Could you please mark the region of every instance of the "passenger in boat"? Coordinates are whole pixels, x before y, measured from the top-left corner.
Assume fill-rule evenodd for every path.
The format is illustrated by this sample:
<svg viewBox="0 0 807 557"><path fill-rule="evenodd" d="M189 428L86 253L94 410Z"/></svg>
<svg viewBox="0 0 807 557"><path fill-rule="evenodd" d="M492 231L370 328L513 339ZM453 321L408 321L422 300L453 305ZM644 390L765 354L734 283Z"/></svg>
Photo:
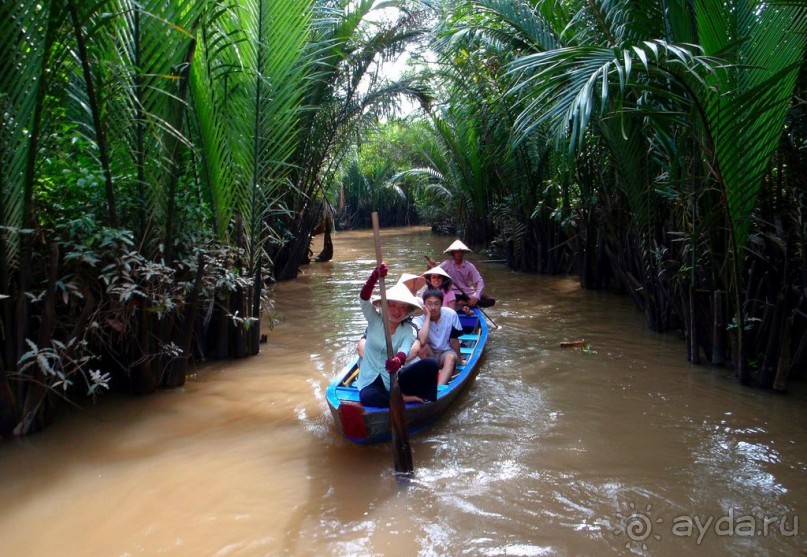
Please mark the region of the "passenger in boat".
<svg viewBox="0 0 807 557"><path fill-rule="evenodd" d="M430 321L427 341L420 350L420 358L435 358L440 366L438 381L440 385L448 383L454 372L458 362L462 363L459 338L463 332L462 326L456 311L443 305L443 293L440 289L430 288L423 293L423 300L427 315L415 317L412 321L416 327Z"/></svg>
<svg viewBox="0 0 807 557"><path fill-rule="evenodd" d="M427 280L422 276L416 275L409 273L403 273L397 282L404 284L415 297L416 301L421 304L421 309L423 309L422 304L422 298L417 294L420 289L427 284ZM428 332L428 323L425 330L419 329L416 331L418 342L414 344L408 355L407 362L417 358L422 344L425 343ZM364 355L364 351L366 340L366 331L359 340L357 344L357 353L361 359Z"/></svg>
<svg viewBox="0 0 807 557"><path fill-rule="evenodd" d="M443 294L443 306L456 310L456 297L454 292L451 288L452 279L448 273L439 266L435 267L426 271L422 275L428 283L430 288L439 289Z"/></svg>
<svg viewBox="0 0 807 557"><path fill-rule="evenodd" d="M448 273L452 280L451 287L455 294L458 308L462 309L466 305L471 308L476 306L483 307L489 307L495 304L495 299L484 294L485 283L477 268L471 263L464 260L464 253L473 251L459 240L455 240L443 253L450 254L450 258L442 262L439 266ZM427 257L429 270L436 267L437 263L432 259Z"/></svg>
<svg viewBox="0 0 807 557"><path fill-rule="evenodd" d="M437 391L438 365L436 359L426 358L406 365L407 356L416 340L415 328L407 319L411 316L423 314L421 306L405 285L397 284L386 291L389 319L389 330L394 356L388 359L383 319L376 308L380 306L380 300L370 301L370 297L379 278L387 275L387 266L383 262L370 275L360 292L360 305L368 324L364 355L356 385L360 392L360 401L364 406L389 407L390 373L398 373L399 383L405 402L423 402L436 399Z"/></svg>

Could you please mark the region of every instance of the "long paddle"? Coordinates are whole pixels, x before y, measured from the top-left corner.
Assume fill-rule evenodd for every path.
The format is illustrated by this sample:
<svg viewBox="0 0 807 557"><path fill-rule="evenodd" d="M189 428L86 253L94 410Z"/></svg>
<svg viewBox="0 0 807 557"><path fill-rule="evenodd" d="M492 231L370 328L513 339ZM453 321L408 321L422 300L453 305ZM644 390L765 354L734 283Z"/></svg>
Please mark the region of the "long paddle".
<svg viewBox="0 0 807 557"><path fill-rule="evenodd" d="M395 474L408 476L413 474L413 466L411 448L409 441L403 397L400 389L397 372L390 373L390 416ZM393 358L393 350L389 322L389 315L386 295L385 278L379 276L380 298L381 312L386 343L387 359ZM383 261L382 257L379 224L377 212L372 212L372 219L377 265L380 266Z"/></svg>
<svg viewBox="0 0 807 557"><path fill-rule="evenodd" d="M487 314L483 308L478 306L476 306L494 327L498 329L499 327L491 317ZM466 293L465 293L463 289L454 283L453 285L459 290L462 295L470 299L470 296ZM437 266L437 263L427 255L424 255L424 258L432 265Z"/></svg>

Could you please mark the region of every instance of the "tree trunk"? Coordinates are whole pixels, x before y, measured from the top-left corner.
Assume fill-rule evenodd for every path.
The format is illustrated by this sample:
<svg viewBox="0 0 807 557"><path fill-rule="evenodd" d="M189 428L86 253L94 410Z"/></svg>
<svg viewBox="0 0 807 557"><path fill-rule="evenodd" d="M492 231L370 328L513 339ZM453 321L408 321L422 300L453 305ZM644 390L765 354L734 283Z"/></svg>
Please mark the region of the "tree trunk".
<svg viewBox="0 0 807 557"><path fill-rule="evenodd" d="M193 287L187 302L184 321L179 336L179 346L182 351L181 355L173 361L163 379L162 388L176 388L184 385L185 381L193 336L195 319L198 312L198 300L204 273L205 262L203 253L199 252L197 262L197 270Z"/></svg>
<svg viewBox="0 0 807 557"><path fill-rule="evenodd" d="M260 318L261 312L262 274L262 259L259 255L256 265L256 272L253 287L253 303L251 315L256 320L251 323L249 330L249 354L254 356L259 353L261 322Z"/></svg>
<svg viewBox="0 0 807 557"><path fill-rule="evenodd" d="M227 314L229 309L231 294L225 291L224 298L220 303L216 303L212 320L211 330L215 336L214 342L215 344L215 357L218 359L224 359L230 356L230 319Z"/></svg>
<svg viewBox="0 0 807 557"><path fill-rule="evenodd" d="M787 319L784 309L787 299L786 295L780 293L775 306L771 320L772 321L761 368L757 379L758 385L763 388L767 388L772 387L777 374L778 362L781 351L781 340Z"/></svg>
<svg viewBox="0 0 807 557"><path fill-rule="evenodd" d="M45 372L36 365L31 367L31 381L28 382L22 402L21 418L14 432L17 435L25 435L42 429L52 420L53 403L49 395L48 384L49 380ZM56 282L58 275L59 254L58 245L54 243L51 246L51 251L48 272L48 283L43 312L38 338L38 348L43 349L52 345L55 316Z"/></svg>
<svg viewBox="0 0 807 557"><path fill-rule="evenodd" d="M785 322L779 353L780 353L776 374L773 385L773 389L777 391L783 392L787 391L788 379L791 367L790 350L791 338L791 334L793 323L793 316L791 315Z"/></svg>
<svg viewBox="0 0 807 557"><path fill-rule="evenodd" d="M715 290L713 295L714 305L712 353L711 360L712 365L721 366L725 365L725 354L726 340L725 325L723 317L722 292L719 290Z"/></svg>
<svg viewBox="0 0 807 557"><path fill-rule="evenodd" d="M17 412L16 401L7 378L5 370L0 369L0 439L4 438L10 435L19 420L19 416Z"/></svg>
<svg viewBox="0 0 807 557"><path fill-rule="evenodd" d="M247 356L247 336L242 319L247 318L247 293L243 287L237 287L233 296L231 298L231 314L236 315L239 319L230 320L230 329L232 334L231 345L231 357L240 358Z"/></svg>
<svg viewBox="0 0 807 557"><path fill-rule="evenodd" d="M150 348L152 344L150 334L150 321L148 309L148 303L145 299L139 303L138 312L138 341L132 357L136 360L134 365L130 370L130 381L132 393L139 395L153 393L156 389L157 383L152 372L152 361L153 353Z"/></svg>
<svg viewBox="0 0 807 557"><path fill-rule="evenodd" d="M114 228L118 228L118 222L109 151L105 129L101 117L101 111L96 93L92 71L92 62L89 57L85 36L76 4L73 0L68 0L66 5L73 25L78 52L84 76L87 99L92 117L95 134L95 142L98 149L99 157L105 179L105 191L107 206L107 213L109 225Z"/></svg>
<svg viewBox="0 0 807 557"><path fill-rule="evenodd" d="M700 353L697 334L696 318L695 295L695 290L693 285L689 285L689 330L690 360L691 364L700 364Z"/></svg>
<svg viewBox="0 0 807 557"><path fill-rule="evenodd" d="M331 230L330 226L326 226L324 233L324 237L323 248L319 255L316 256L315 261L318 262L325 262L329 261L333 258L334 252L334 248L332 239L331 234Z"/></svg>

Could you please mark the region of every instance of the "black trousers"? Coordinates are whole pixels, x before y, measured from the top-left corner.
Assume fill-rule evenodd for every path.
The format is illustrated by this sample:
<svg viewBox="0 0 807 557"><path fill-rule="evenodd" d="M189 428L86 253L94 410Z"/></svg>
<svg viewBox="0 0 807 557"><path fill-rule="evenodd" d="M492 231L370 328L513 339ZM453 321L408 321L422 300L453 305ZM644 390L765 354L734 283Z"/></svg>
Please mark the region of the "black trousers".
<svg viewBox="0 0 807 557"><path fill-rule="evenodd" d="M477 306L481 308L486 308L495 305L496 299L488 296L482 293L482 297L477 301ZM469 301L469 296L462 294L456 294L456 300L461 301Z"/></svg>
<svg viewBox="0 0 807 557"><path fill-rule="evenodd" d="M417 396L425 400L435 400L437 395L437 385L439 366L436 360L432 358L426 358L413 363L400 369L397 373L401 392L406 395ZM364 406L383 407L389 407L389 393L385 387L381 376L379 375L374 382L360 390L360 401Z"/></svg>

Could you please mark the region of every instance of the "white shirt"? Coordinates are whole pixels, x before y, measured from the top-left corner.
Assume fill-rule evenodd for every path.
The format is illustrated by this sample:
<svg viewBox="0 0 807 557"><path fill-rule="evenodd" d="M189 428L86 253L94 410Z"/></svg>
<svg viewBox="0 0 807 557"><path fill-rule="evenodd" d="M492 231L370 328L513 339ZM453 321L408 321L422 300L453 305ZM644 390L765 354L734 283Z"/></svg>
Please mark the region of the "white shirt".
<svg viewBox="0 0 807 557"><path fill-rule="evenodd" d="M462 332L462 326L456 311L448 307L442 306L439 320L430 322L429 329L429 333L427 341L432 350L437 353L452 349L449 342L451 335L452 328ZM413 324L420 329L428 315L428 311L426 314L413 318Z"/></svg>

